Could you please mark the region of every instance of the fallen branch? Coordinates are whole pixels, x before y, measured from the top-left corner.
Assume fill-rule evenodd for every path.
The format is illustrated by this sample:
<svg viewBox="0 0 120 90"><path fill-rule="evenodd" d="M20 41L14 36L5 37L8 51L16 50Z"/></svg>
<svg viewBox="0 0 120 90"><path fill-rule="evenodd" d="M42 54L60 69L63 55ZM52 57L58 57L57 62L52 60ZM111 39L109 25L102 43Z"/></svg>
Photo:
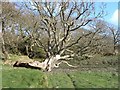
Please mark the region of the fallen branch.
<svg viewBox="0 0 120 90"><path fill-rule="evenodd" d="M26 62L22 61L24 62L20 61L16 61L13 66L14 67L23 67L36 69L40 69L45 70L46 69L46 65L45 62L40 63L39 61Z"/></svg>
<svg viewBox="0 0 120 90"><path fill-rule="evenodd" d="M68 66L76 68L77 67L79 66L74 66L70 64L66 61L64 61L62 60L61 62L57 63L56 67L57 66L58 68L61 63L66 63Z"/></svg>

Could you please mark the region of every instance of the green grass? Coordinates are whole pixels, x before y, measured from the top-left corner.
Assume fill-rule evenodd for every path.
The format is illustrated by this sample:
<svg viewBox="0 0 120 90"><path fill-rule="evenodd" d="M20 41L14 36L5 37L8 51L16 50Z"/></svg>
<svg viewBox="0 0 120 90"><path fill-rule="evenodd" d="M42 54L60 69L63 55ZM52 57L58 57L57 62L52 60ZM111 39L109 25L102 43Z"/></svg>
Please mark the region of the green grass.
<svg viewBox="0 0 120 90"><path fill-rule="evenodd" d="M15 61L19 59L20 57L20 56L12 54L9 54L9 60Z"/></svg>
<svg viewBox="0 0 120 90"><path fill-rule="evenodd" d="M108 72L93 72L81 71L65 72L60 71L52 72L43 72L39 70L32 69L20 68L14 68L7 65L4 65L3 67L2 80L3 88L35 88L117 88L118 86L118 76Z"/></svg>
<svg viewBox="0 0 120 90"><path fill-rule="evenodd" d="M96 71L86 70L80 71L80 69L78 70L73 71L69 70L67 72L63 70L61 66L60 68L62 69L58 69L52 71L54 72L44 72L39 70L33 69L29 69L17 67L13 67L9 65L4 65L2 67L2 72L0 68L0 72L2 73L2 75L0 78L0 80L2 80L2 85L1 87L6 88L117 88L118 86L118 74L117 76L116 72L102 71ZM102 57L96 58L98 57L93 58L93 63L94 61L105 60L117 60L117 57L113 57L109 56L111 57ZM24 56L22 57L15 55L10 55L10 60L14 61L23 59L28 60L28 57ZM1 61L0 63L1 65ZM1 79L1 77L3 78ZM1 82L0 84L1 86Z"/></svg>
<svg viewBox="0 0 120 90"><path fill-rule="evenodd" d="M117 76L113 76L111 73L99 72L73 72L69 74L72 80L73 82L74 80L74 83L75 87L80 88L78 87L85 88L113 88L118 87L118 77Z"/></svg>
<svg viewBox="0 0 120 90"><path fill-rule="evenodd" d="M71 88L75 88L74 87L73 83L72 83L70 78L68 77L66 73L62 72L58 73L59 72L55 72L53 73L47 73L48 83L49 81L49 86L52 88L69 88L67 87Z"/></svg>
<svg viewBox="0 0 120 90"><path fill-rule="evenodd" d="M2 87L2 60L0 60L0 90Z"/></svg>
<svg viewBox="0 0 120 90"><path fill-rule="evenodd" d="M11 87L18 88L16 87L23 88L35 88L40 87L38 88L46 87L45 84L44 73L40 71L36 70L26 69L22 68L24 69L21 68L17 69L11 69L13 68L7 69L4 68L3 71L2 75L3 81L2 80L3 87L8 88L13 88Z"/></svg>

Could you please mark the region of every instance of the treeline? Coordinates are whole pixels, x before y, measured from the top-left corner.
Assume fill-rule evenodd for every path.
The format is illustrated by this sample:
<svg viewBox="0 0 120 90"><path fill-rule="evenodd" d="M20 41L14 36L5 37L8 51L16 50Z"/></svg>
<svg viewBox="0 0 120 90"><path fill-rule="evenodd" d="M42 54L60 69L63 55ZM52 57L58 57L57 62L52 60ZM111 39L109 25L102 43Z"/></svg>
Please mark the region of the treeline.
<svg viewBox="0 0 120 90"><path fill-rule="evenodd" d="M27 55L31 58L44 58L47 56L45 52L45 48L42 47L44 47L49 48L47 47L48 43L48 37L46 32L44 31L43 30L45 26L41 23L40 22L42 17L41 17L36 13L37 12L32 10L25 4L21 3L17 4L19 3L2 2L2 20L1 18L2 24L2 32L0 33L2 37L2 50L4 57L4 59L7 59L8 55L11 54L23 55ZM93 22L91 22L86 26L89 28L85 29L84 27L79 29L72 33L70 37L73 38L68 42L71 42L77 40L81 35L81 39L76 44L69 48L69 51L67 51L63 54L69 53L73 51L76 53L76 56L80 56L97 54L104 55L115 55L118 53L117 50L120 35L119 31L115 26L108 23L103 20L99 19L98 19ZM57 25L57 27L60 27L60 23L61 23L60 21ZM38 45L38 42L40 38L42 42L42 44L40 41ZM57 52L54 48L53 53ZM88 35L84 35L83 37L83 34L87 34L88 32ZM59 19L60 18L56 19L59 20ZM60 34L59 31L58 34ZM44 46L43 44L44 42Z"/></svg>

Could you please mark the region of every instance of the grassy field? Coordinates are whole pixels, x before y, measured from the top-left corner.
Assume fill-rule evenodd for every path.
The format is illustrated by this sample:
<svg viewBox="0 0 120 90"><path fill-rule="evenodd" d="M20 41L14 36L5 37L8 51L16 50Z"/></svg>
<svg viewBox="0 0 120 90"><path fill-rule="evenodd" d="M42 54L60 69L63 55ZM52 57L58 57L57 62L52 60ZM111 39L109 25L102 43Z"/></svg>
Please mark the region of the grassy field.
<svg viewBox="0 0 120 90"><path fill-rule="evenodd" d="M81 69L62 69L61 68L53 70L52 72L44 72L39 70L33 69L23 68L19 67L13 67L10 65L3 65L2 70L2 88L117 88L118 86L118 75L116 71L115 70L107 69L106 71L102 69L98 68L93 70L93 69L88 70L84 69L81 68ZM10 59L14 61L14 58L17 59L18 59L17 55L16 57L12 57ZM111 68L113 68L112 66Z"/></svg>
<svg viewBox="0 0 120 90"><path fill-rule="evenodd" d="M0 59L0 90L2 87L2 61Z"/></svg>

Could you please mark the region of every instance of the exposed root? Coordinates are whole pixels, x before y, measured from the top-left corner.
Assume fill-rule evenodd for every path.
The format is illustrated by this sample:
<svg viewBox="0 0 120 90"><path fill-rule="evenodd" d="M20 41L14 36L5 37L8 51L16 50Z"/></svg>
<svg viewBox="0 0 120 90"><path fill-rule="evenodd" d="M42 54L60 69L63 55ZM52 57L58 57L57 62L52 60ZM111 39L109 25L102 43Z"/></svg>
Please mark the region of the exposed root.
<svg viewBox="0 0 120 90"><path fill-rule="evenodd" d="M61 63L66 63L68 66L76 68L77 67L79 66L74 66L70 64L66 61L64 61L62 60L61 62L57 63L57 66L58 68Z"/></svg>

